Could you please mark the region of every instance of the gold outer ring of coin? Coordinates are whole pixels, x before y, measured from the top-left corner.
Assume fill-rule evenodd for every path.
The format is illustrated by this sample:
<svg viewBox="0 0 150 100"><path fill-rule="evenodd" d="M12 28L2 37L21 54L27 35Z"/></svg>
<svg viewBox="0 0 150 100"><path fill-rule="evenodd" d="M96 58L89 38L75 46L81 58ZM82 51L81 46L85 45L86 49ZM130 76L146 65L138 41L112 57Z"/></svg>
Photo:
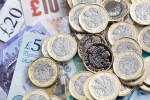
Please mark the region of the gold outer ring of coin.
<svg viewBox="0 0 150 100"><path fill-rule="evenodd" d="M94 33L92 34L97 33L99 33L103 31L107 26L109 21L108 19L109 19L108 13L107 13L106 9L105 9L102 7L98 5L94 4L91 5L87 6L81 11L81 12L79 16L79 22L83 30L89 33ZM103 21L100 25L96 27L92 27L88 28L87 27L85 20L85 15L86 17L85 13L90 11L88 10L92 8L95 9L96 9L100 12L97 13L101 13L101 14L103 17ZM93 17L95 16L90 16ZM97 21L96 19L95 21Z"/></svg>
<svg viewBox="0 0 150 100"><path fill-rule="evenodd" d="M109 21L120 21L122 19L128 14L129 10L129 5L127 1L125 0L104 0L101 5L105 8L106 5L113 1L116 2L118 2L122 4L123 6L123 10L121 16L113 17L109 16Z"/></svg>
<svg viewBox="0 0 150 100"><path fill-rule="evenodd" d="M148 68L148 72L149 70L150 57L148 57L144 59L144 61ZM150 85L150 79L148 77L147 75L147 77L144 81L144 83ZM149 75L149 72L148 73Z"/></svg>
<svg viewBox="0 0 150 100"><path fill-rule="evenodd" d="M49 40L47 49L49 56L53 58L55 60L60 62L67 61L71 60L77 52L77 40L76 42L75 38L68 34L62 33L61 34L57 34L50 37ZM58 39L59 38L64 38L71 42L72 49L71 49L70 53L62 57L56 55L54 52L52 46L53 48L53 44L56 39Z"/></svg>
<svg viewBox="0 0 150 100"><path fill-rule="evenodd" d="M150 48L146 46L143 40L144 35L149 29L150 31L150 26L148 26L144 28L140 31L138 38L138 41L140 45L143 50L150 53Z"/></svg>
<svg viewBox="0 0 150 100"><path fill-rule="evenodd" d="M150 86L148 86L148 85L143 83L143 84L139 86L142 90L149 92L150 92Z"/></svg>
<svg viewBox="0 0 150 100"><path fill-rule="evenodd" d="M115 74L120 78L125 81L129 81L137 79L141 76L144 70L144 62L142 58L138 53L134 52L129 51L131 52L126 52L118 54L119 55L115 57L113 65L113 69ZM131 75L127 75L120 72L119 68L119 64L120 60L121 59L125 56L127 55L131 55L129 56L136 57L138 59L139 63L139 69L136 71L137 72Z"/></svg>
<svg viewBox="0 0 150 100"><path fill-rule="evenodd" d="M136 12L135 14L136 7L137 5L145 3L145 4L149 4L150 6L150 1L148 0L143 0L145 1L141 0L140 1L138 0L138 2L134 2L130 7L130 14L133 20L137 23L141 25L149 25L150 23L150 19L148 20L141 20L136 17ZM143 12L144 12L144 11L143 10Z"/></svg>
<svg viewBox="0 0 150 100"><path fill-rule="evenodd" d="M70 10L69 15L69 22L71 26L75 31L80 32L84 32L84 31L81 27L79 23L79 16L76 16L78 20L78 26L76 23L77 19L76 21L75 18L74 18L76 13L79 12L80 15L80 13L85 6L88 6L85 4L79 4L75 6Z"/></svg>
<svg viewBox="0 0 150 100"><path fill-rule="evenodd" d="M144 61L144 73L142 73L142 76L135 80L126 82L122 81L123 83L129 86L137 86L142 84L147 77L148 73L148 67L145 63Z"/></svg>
<svg viewBox="0 0 150 100"><path fill-rule="evenodd" d="M45 99L46 100L51 100L47 92L41 89L35 89L37 90L33 90L29 92L28 92L23 96L22 100L28 100L30 96L35 95L40 95L44 97Z"/></svg>
<svg viewBox="0 0 150 100"><path fill-rule="evenodd" d="M125 22L117 22L119 23L115 23L111 25L108 31L108 35L107 36L108 40L112 46L117 40L114 40L113 33L115 29L119 26L123 26L121 25L125 26L129 26L131 28L132 32L132 36L128 37L130 36L124 36L127 37L132 38L136 40L137 40L138 36L138 32L135 26L129 23ZM123 38L123 37L122 36L122 38Z"/></svg>
<svg viewBox="0 0 150 100"><path fill-rule="evenodd" d="M63 100L61 98L55 95L50 95L50 100Z"/></svg>
<svg viewBox="0 0 150 100"><path fill-rule="evenodd" d="M50 86L55 83L58 77L58 68L56 62L49 58L48 58L43 57L39 58L35 60L30 64L32 65L29 65L28 74L29 78L33 84L37 86L38 87L46 87ZM39 61L46 62L49 64L50 64L53 69L53 74L54 74L51 78L51 79L46 82L40 82L36 79L35 78L33 74L34 69L37 63L41 62Z"/></svg>
<svg viewBox="0 0 150 100"><path fill-rule="evenodd" d="M84 34L80 33L76 33L76 36L78 40L80 40L85 36L87 35L83 33Z"/></svg>
<svg viewBox="0 0 150 100"><path fill-rule="evenodd" d="M73 4L72 0L67 0L67 2L70 8L74 7L73 6Z"/></svg>
<svg viewBox="0 0 150 100"><path fill-rule="evenodd" d="M45 39L42 44L42 53L44 56L45 57L49 57L47 49L47 45L49 40L49 37Z"/></svg>
<svg viewBox="0 0 150 100"><path fill-rule="evenodd" d="M90 100L94 100L94 99L91 95L89 91L89 82L92 78L93 75L89 77L88 78L85 82L83 88L84 93L87 99Z"/></svg>
<svg viewBox="0 0 150 100"><path fill-rule="evenodd" d="M118 97L119 96L126 96L130 93L132 92L133 88L134 87L131 87L127 86L122 83L121 84L121 88L122 86L126 88L122 91L120 90Z"/></svg>
<svg viewBox="0 0 150 100"><path fill-rule="evenodd" d="M128 50L128 51L134 51L134 52L137 52L139 55L142 55L142 50L139 44L137 41L131 38L128 38L129 37L122 38L117 41L112 45L112 49L111 50L112 50L114 56L117 56L119 54L119 52L117 51L118 47L121 43L125 43L125 42L132 43L136 49L136 50ZM121 53L121 52L120 53Z"/></svg>
<svg viewBox="0 0 150 100"><path fill-rule="evenodd" d="M96 73L92 78L89 83L89 89L90 93L94 99L99 100L112 100L116 99L116 98L118 95L120 91L121 85L121 84L118 78L115 74L108 72L98 72L100 73ZM105 97L107 96L96 96L96 91L95 93L92 87L94 87L95 80L100 77L102 76L106 76L111 78L109 79L113 79L111 80L113 81L115 85L113 85L117 87L114 87L115 89L114 93L109 96Z"/></svg>
<svg viewBox="0 0 150 100"><path fill-rule="evenodd" d="M80 0L82 2L78 2L78 0L72 0L73 6L74 6L78 4L82 4L80 3L85 4L99 4L100 5L102 1L103 0L94 0L95 2L96 3L92 2L94 3L86 2L84 2L85 0L83 2ZM90 0L86 0L88 1Z"/></svg>
<svg viewBox="0 0 150 100"><path fill-rule="evenodd" d="M71 94L74 98L78 99L87 98L85 96L78 94L76 90L75 89L74 85L76 80L81 76L86 76L88 77L94 74L88 71L83 71L78 73L77 73L72 76L69 82L69 90Z"/></svg>

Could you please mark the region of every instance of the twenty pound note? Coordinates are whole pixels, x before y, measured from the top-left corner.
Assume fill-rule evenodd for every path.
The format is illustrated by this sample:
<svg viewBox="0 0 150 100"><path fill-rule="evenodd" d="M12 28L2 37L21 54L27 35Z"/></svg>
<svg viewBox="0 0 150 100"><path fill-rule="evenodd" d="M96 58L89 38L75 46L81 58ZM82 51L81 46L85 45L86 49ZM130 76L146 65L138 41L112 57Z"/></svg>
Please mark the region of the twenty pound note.
<svg viewBox="0 0 150 100"><path fill-rule="evenodd" d="M40 16L45 15L49 16L50 18L61 17L66 16L66 0L21 0L22 5L25 19L25 21L27 25L29 24L38 17Z"/></svg>

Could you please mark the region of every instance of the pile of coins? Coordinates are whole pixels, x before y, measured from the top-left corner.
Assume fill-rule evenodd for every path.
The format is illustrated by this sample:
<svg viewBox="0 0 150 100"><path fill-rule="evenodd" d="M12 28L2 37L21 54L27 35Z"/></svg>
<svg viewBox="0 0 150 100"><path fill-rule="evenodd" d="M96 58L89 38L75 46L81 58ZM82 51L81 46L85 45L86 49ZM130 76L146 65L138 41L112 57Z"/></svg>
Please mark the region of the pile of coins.
<svg viewBox="0 0 150 100"><path fill-rule="evenodd" d="M142 59L142 52L145 51L150 53L150 27L145 25L150 25L150 1L140 1L136 2L132 1L132 5L131 3L125 0L73 0L67 0L68 3L71 9L69 13L69 22L72 29L76 35L76 37L66 33L61 33L50 36L43 41L42 48L42 52L44 57L41 57L32 62L33 63L29 66L28 73L29 78L34 85L40 88L55 87L57 83L57 81L60 71L58 67L59 63L67 62L73 58L77 52L86 67L87 71L84 71L76 73L72 76L69 82L69 91L72 96L78 100L82 99L95 100L113 100L120 96L126 96L133 90L135 86L139 86L143 90L150 92L150 79L149 75L150 71L150 57ZM51 100L56 97L48 95L44 90L34 90L24 95L24 100L35 98L42 98L39 100ZM141 27L140 31L137 27ZM59 98L54 100L60 100Z"/></svg>

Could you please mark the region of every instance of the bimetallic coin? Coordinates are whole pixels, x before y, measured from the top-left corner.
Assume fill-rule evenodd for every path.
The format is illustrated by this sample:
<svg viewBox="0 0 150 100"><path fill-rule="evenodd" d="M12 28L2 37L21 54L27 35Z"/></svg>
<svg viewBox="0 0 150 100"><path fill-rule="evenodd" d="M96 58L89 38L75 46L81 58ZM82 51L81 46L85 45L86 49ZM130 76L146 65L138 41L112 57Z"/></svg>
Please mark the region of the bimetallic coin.
<svg viewBox="0 0 150 100"><path fill-rule="evenodd" d="M81 58L83 58L84 53L89 46L93 44L98 43L107 44L104 38L98 35L87 35L81 39L78 46L78 53Z"/></svg>
<svg viewBox="0 0 150 100"><path fill-rule="evenodd" d="M93 75L93 73L86 71L82 72L76 74L71 77L69 84L69 90L72 96L77 99L81 99L86 98L84 93L83 90L83 86L88 77L91 77L89 76Z"/></svg>
<svg viewBox="0 0 150 100"><path fill-rule="evenodd" d="M148 73L148 66L147 68L146 64L144 64L144 73L143 71L142 76L135 80L124 82L123 83L129 86L137 86L142 84L147 77Z"/></svg>
<svg viewBox="0 0 150 100"><path fill-rule="evenodd" d="M51 100L48 94L48 93L43 90L39 89L35 90L33 90L29 92L28 92L23 96L22 100Z"/></svg>
<svg viewBox="0 0 150 100"><path fill-rule="evenodd" d="M61 98L55 95L50 95L50 100L63 100Z"/></svg>
<svg viewBox="0 0 150 100"><path fill-rule="evenodd" d="M149 92L150 92L150 86L148 86L148 85L143 83L143 84L139 86L142 90Z"/></svg>
<svg viewBox="0 0 150 100"><path fill-rule="evenodd" d="M134 80L140 77L142 74L144 70L144 63L142 57L138 54L134 52L124 52L126 53L121 53L116 56L114 60L113 67L114 72L117 76L123 80L127 81Z"/></svg>
<svg viewBox="0 0 150 100"><path fill-rule="evenodd" d="M84 32L79 23L79 15L82 10L86 5L84 4L79 4L77 5L70 10L69 15L69 22L71 26L75 31L80 32Z"/></svg>
<svg viewBox="0 0 150 100"><path fill-rule="evenodd" d="M148 68L148 73L147 77L144 81L145 84L150 85L150 57L148 57L144 59L144 61L146 65Z"/></svg>
<svg viewBox="0 0 150 100"><path fill-rule="evenodd" d="M109 17L109 21L120 21L122 19L128 14L129 10L128 3L124 0L105 0L102 2L102 6L107 10Z"/></svg>
<svg viewBox="0 0 150 100"><path fill-rule="evenodd" d="M73 6L73 4L72 0L67 0L67 2L70 8L74 7Z"/></svg>
<svg viewBox="0 0 150 100"><path fill-rule="evenodd" d="M98 5L88 5L90 6L86 6L81 12L79 16L79 22L81 26L83 29L84 30L89 33L99 33L103 31L106 27L108 24L108 14L106 10L102 7Z"/></svg>
<svg viewBox="0 0 150 100"><path fill-rule="evenodd" d="M88 100L94 100L94 99L91 95L89 89L89 82L92 78L92 76L89 76L91 77L87 77L89 78L85 81L83 89L85 95Z"/></svg>
<svg viewBox="0 0 150 100"><path fill-rule="evenodd" d="M58 69L57 64L51 59L42 57L40 58L39 58L32 62L33 63L29 66L28 73L29 78L33 84L39 87L47 87L51 85L55 82L56 82L58 75Z"/></svg>
<svg viewBox="0 0 150 100"><path fill-rule="evenodd" d="M103 0L72 0L74 6L78 4L82 4L80 3L84 4L82 3L89 4L99 4L100 5L102 1Z"/></svg>
<svg viewBox="0 0 150 100"><path fill-rule="evenodd" d="M42 44L42 53L44 56L45 57L49 57L47 49L48 41L49 41L49 37L45 39Z"/></svg>
<svg viewBox="0 0 150 100"><path fill-rule="evenodd" d="M127 96L130 92L131 94L131 90L132 92L133 88L127 86L122 83L121 84L121 88L120 89L119 96Z"/></svg>
<svg viewBox="0 0 150 100"><path fill-rule="evenodd" d="M77 43L74 37L70 36L72 35L61 33L63 34L58 34L54 35L49 38L48 47L47 46L49 56L56 60L57 61L63 62L64 61L68 61L72 59L76 53L77 51Z"/></svg>
<svg viewBox="0 0 150 100"><path fill-rule="evenodd" d="M150 26L143 28L140 32L138 37L138 41L140 45L143 50L150 53Z"/></svg>
<svg viewBox="0 0 150 100"><path fill-rule="evenodd" d="M108 70L110 69L113 62L113 55L109 47L104 44L96 43L97 44L92 44L92 45L88 47L83 56L83 60L84 64L88 70L95 73L101 71Z"/></svg>
<svg viewBox="0 0 150 100"><path fill-rule="evenodd" d="M116 56L120 53L128 52L131 51L136 52L141 55L142 55L142 50L139 44L138 43L138 42L131 38L123 38L121 39L120 39L113 44L112 49L113 55Z"/></svg>
<svg viewBox="0 0 150 100"><path fill-rule="evenodd" d="M93 98L97 100L112 100L116 99L116 98L118 95L120 90L121 84L117 76L111 73L105 72L102 72L95 74L92 78L89 83L89 90Z"/></svg>
<svg viewBox="0 0 150 100"><path fill-rule="evenodd" d="M127 37L132 38L136 40L137 40L138 34L136 27L129 23L123 22L118 22L120 23L116 23L112 25L111 26L109 29L108 33L107 37L108 35L108 39L111 45L112 43L112 46L115 42L122 38Z"/></svg>
<svg viewBox="0 0 150 100"><path fill-rule="evenodd" d="M149 0L145 0L143 1L139 1L132 4L130 8L130 14L133 20L139 24L142 25L150 25L150 1Z"/></svg>
<svg viewBox="0 0 150 100"><path fill-rule="evenodd" d="M86 37L86 33L81 33L83 34L79 33L76 33L76 36L78 40L81 40L85 35Z"/></svg>

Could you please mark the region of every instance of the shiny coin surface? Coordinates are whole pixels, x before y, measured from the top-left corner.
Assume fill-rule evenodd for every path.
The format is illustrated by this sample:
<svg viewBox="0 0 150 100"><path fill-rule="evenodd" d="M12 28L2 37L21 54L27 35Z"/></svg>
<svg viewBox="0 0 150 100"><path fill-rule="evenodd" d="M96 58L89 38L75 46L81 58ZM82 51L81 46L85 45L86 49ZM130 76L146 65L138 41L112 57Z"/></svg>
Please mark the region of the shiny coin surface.
<svg viewBox="0 0 150 100"><path fill-rule="evenodd" d="M142 74L144 70L144 62L141 56L138 54L134 52L124 52L126 53L121 53L117 56L115 57L113 65L113 69L116 75L120 78L126 81L133 80L134 80L140 77Z"/></svg>
<svg viewBox="0 0 150 100"><path fill-rule="evenodd" d="M129 86L137 86L142 84L147 77L148 73L148 68L144 63L144 73L143 71L142 76L135 80L124 82L123 83Z"/></svg>
<svg viewBox="0 0 150 100"><path fill-rule="evenodd" d="M76 74L71 77L69 84L69 90L72 96L77 99L81 99L86 98L84 92L83 91L83 87L84 83L87 79L87 78L93 74L93 73L86 71L82 72Z"/></svg>
<svg viewBox="0 0 150 100"><path fill-rule="evenodd" d="M49 41L49 37L45 39L42 44L42 53L44 56L45 57L49 57L47 49L48 41Z"/></svg>
<svg viewBox="0 0 150 100"><path fill-rule="evenodd" d="M150 57L148 57L144 59L145 62L148 68L148 73L147 77L144 81L144 83L148 84L149 86L150 84Z"/></svg>
<svg viewBox="0 0 150 100"><path fill-rule="evenodd" d="M47 94L44 90L38 89L36 90L35 90L28 92L23 96L22 100L51 100L48 94L48 92Z"/></svg>
<svg viewBox="0 0 150 100"><path fill-rule="evenodd" d="M111 73L105 72L102 72L95 74L91 80L90 79L89 85L89 89L91 94L94 99L99 100L112 100L116 99L116 98L118 95L120 90L121 84L117 76Z"/></svg>
<svg viewBox="0 0 150 100"><path fill-rule="evenodd" d="M97 43L107 44L104 38L98 35L87 35L81 39L78 46L78 53L81 58L83 58L84 53L87 48L91 45Z"/></svg>
<svg viewBox="0 0 150 100"><path fill-rule="evenodd" d="M82 4L80 3L84 4L82 3L89 4L94 4L92 3L97 4L99 4L103 1L101 0L72 0L74 6L78 4Z"/></svg>
<svg viewBox="0 0 150 100"><path fill-rule="evenodd" d="M150 53L150 26L143 28L140 32L138 37L138 41L140 45L143 50Z"/></svg>
<svg viewBox="0 0 150 100"><path fill-rule="evenodd" d="M59 97L55 95L50 95L50 100L64 100Z"/></svg>
<svg viewBox="0 0 150 100"><path fill-rule="evenodd" d="M93 74L92 76L88 77L89 78L85 81L83 89L85 95L88 100L94 100L94 99L91 95L89 89L89 82L92 78Z"/></svg>
<svg viewBox="0 0 150 100"><path fill-rule="evenodd" d="M88 5L90 6L86 6L81 12L79 16L79 22L81 26L83 29L84 30L89 33L99 33L105 29L108 24L108 14L106 10L102 7L98 5Z"/></svg>
<svg viewBox="0 0 150 100"><path fill-rule="evenodd" d="M77 43L75 39L75 38L68 34L60 33L62 34L57 34L50 37L48 44L48 48L47 46L49 56L56 60L56 61L60 61L60 62L64 61L68 61L72 59L76 53L77 51Z"/></svg>
<svg viewBox="0 0 150 100"><path fill-rule="evenodd" d="M149 14L150 10L149 7L150 9L150 1L148 0L144 0L146 1L141 1L135 2L131 5L130 10L130 14L133 20L139 24L144 25L150 25L150 12Z"/></svg>
<svg viewBox="0 0 150 100"><path fill-rule="evenodd" d="M120 21L122 19L128 14L129 10L127 2L124 0L104 0L102 3L102 5L107 11L109 15L109 21Z"/></svg>
<svg viewBox="0 0 150 100"><path fill-rule="evenodd" d="M84 32L79 23L79 15L82 10L86 5L84 4L79 4L75 6L70 10L69 15L69 22L72 28L78 32Z"/></svg>
<svg viewBox="0 0 150 100"><path fill-rule="evenodd" d="M58 69L57 65L52 59L46 58L39 58L34 61L32 63L29 67L28 72L29 78L33 84L39 87L47 87L51 85L55 82L56 82L58 75Z"/></svg>
<svg viewBox="0 0 150 100"><path fill-rule="evenodd" d="M113 60L113 55L109 47L104 44L97 43L99 44L93 44L90 46L88 48L85 52L83 58L84 65L85 65L88 70L92 72L96 72L100 71L109 70L111 67Z"/></svg>
<svg viewBox="0 0 150 100"><path fill-rule="evenodd" d="M118 22L120 23L116 23L112 25L111 26L108 31L108 36L107 34L108 38L109 41L111 45L112 44L113 44L120 39L126 37L132 38L136 40L137 40L138 34L136 27L129 23L123 22Z"/></svg>
<svg viewBox="0 0 150 100"><path fill-rule="evenodd" d="M114 43L114 45L112 47L112 51L114 56L116 56L120 53L131 51L136 52L141 55L142 55L142 50L138 42L131 38L124 38L120 39Z"/></svg>
<svg viewBox="0 0 150 100"><path fill-rule="evenodd" d="M149 92L150 92L150 86L147 85L143 83L143 84L139 86L142 90Z"/></svg>
<svg viewBox="0 0 150 100"><path fill-rule="evenodd" d="M129 94L130 93L132 92L130 91L134 90L132 88L127 86L122 83L121 84L121 88L120 89L119 96L125 96Z"/></svg>
<svg viewBox="0 0 150 100"><path fill-rule="evenodd" d="M74 7L73 6L73 4L72 0L67 0L67 2L70 8Z"/></svg>

